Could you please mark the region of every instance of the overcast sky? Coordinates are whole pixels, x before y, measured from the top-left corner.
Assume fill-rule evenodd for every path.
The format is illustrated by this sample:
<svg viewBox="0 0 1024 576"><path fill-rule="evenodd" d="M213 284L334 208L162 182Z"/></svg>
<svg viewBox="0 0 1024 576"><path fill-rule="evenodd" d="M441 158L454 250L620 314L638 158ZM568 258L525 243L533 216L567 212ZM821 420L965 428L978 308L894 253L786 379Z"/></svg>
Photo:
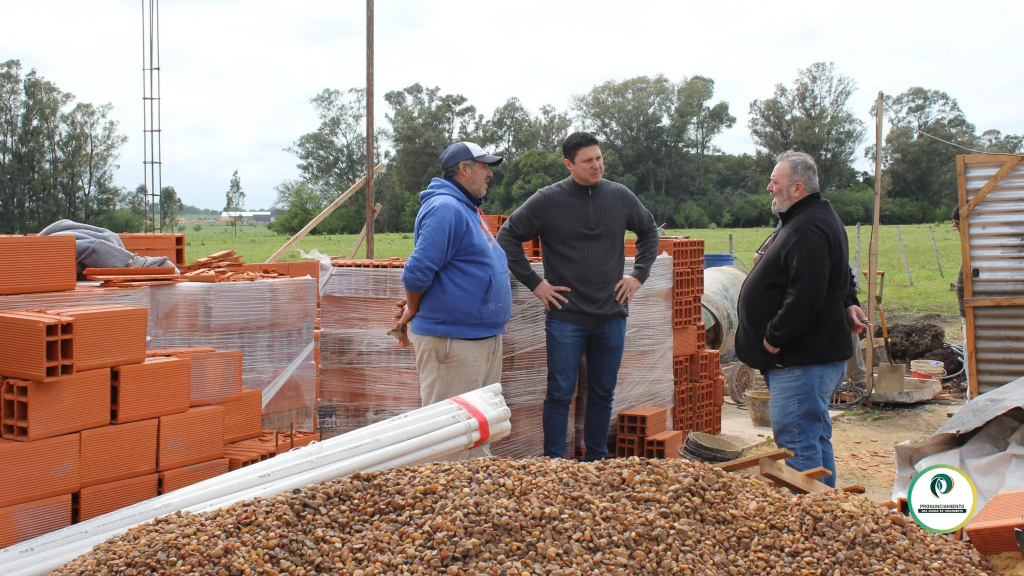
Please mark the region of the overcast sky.
<svg viewBox="0 0 1024 576"><path fill-rule="evenodd" d="M969 3L940 1L770 2L604 1L575 2L523 0L500 2L377 0L375 50L376 119L383 126L386 109L383 93L417 83L464 95L486 116L514 95L533 111L546 103L566 111L570 98L606 81L662 73L675 82L698 73L716 80L716 100L728 101L738 124L715 142L728 153L754 152L747 125L749 102L771 96L776 83L792 84L799 70L816 61L830 61L859 84L851 105L864 121L878 91L895 94L917 85L950 93L979 130L997 128L1006 133L1024 133L1024 69L1015 63L1021 54L1024 1ZM274 202L274 185L298 175L295 157L284 150L301 134L314 130L318 123L309 99L326 87L344 89L365 86L365 2L361 0L164 0L160 6L162 83L163 183L175 187L185 203L220 210L233 171L238 168L249 209L267 208ZM130 142L122 149L116 184L130 189L142 181L142 2L132 0L0 0L0 60L15 59L85 102L114 104L114 116Z"/></svg>

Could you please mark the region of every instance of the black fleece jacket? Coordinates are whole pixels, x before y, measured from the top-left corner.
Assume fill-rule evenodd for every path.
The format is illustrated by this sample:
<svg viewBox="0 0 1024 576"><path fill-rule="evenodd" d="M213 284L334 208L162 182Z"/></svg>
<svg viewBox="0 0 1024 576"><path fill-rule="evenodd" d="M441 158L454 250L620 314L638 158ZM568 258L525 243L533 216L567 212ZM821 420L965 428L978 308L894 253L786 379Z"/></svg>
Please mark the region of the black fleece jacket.
<svg viewBox="0 0 1024 576"><path fill-rule="evenodd" d="M595 325L628 315L628 309L615 301L615 284L623 278L624 258L624 236L627 229L637 234L637 254L631 275L644 283L657 256L658 242L657 226L652 215L629 189L620 184L603 179L593 186L584 186L570 177L539 190L512 214L500 229L497 240L507 255L509 269L518 280L531 290L542 282L540 276L534 272L524 254L522 243L540 236L542 248L544 274L550 285L570 287L571 291L560 293L568 299L561 310L553 308L548 314L549 318L586 325Z"/></svg>
<svg viewBox="0 0 1024 576"><path fill-rule="evenodd" d="M781 225L773 242L751 271L741 290L738 304L739 324L736 339L736 350L738 358L751 367L763 370L780 367L822 364L845 360L851 358L850 331L845 311L848 306L859 304L849 262L848 238L842 223L828 201L816 192L795 203L787 212L780 214ZM781 351L773 355L763 345L764 340Z"/></svg>

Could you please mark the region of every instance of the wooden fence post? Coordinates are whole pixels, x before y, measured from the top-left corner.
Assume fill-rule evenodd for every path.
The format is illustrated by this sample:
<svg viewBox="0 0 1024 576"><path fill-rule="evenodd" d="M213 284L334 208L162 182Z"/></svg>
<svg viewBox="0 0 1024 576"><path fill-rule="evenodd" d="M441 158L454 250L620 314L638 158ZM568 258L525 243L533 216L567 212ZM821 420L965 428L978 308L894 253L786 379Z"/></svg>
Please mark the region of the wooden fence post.
<svg viewBox="0 0 1024 576"><path fill-rule="evenodd" d="M899 245L906 273L910 286L914 285L904 247L902 240L900 228L898 225L896 227Z"/></svg>

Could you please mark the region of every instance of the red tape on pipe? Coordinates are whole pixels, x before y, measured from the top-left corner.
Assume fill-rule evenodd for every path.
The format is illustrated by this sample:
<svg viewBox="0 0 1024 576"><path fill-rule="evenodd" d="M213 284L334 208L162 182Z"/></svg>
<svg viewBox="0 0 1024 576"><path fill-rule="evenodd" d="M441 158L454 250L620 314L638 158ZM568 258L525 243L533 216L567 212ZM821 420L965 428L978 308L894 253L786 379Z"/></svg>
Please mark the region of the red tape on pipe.
<svg viewBox="0 0 1024 576"><path fill-rule="evenodd" d="M489 439L490 434L488 421L482 412L469 402L460 396L456 396L449 399L454 403L467 411L479 424L480 439L477 443L469 448L474 449L486 443Z"/></svg>

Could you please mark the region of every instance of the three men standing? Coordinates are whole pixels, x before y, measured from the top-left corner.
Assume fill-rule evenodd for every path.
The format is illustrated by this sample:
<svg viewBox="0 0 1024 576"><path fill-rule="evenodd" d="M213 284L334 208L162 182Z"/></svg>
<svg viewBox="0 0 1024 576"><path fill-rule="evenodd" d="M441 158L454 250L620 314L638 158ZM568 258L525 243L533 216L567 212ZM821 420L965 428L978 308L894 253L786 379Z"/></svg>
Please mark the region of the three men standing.
<svg viewBox="0 0 1024 576"><path fill-rule="evenodd" d="M866 330L866 316L860 307L848 262L849 254L847 234L836 212L820 195L815 161L805 153L787 151L779 156L767 189L772 197L772 210L781 220L776 234L744 283L738 301L739 323L735 346L739 360L762 371L770 391L770 408L773 432L779 446L792 450L796 456L786 463L800 471L825 466L832 474L822 481L834 488L836 480L835 462L831 442L832 426L828 411L830 400L846 376L846 361L852 356L850 333Z"/></svg>
<svg viewBox="0 0 1024 576"><path fill-rule="evenodd" d="M586 461L598 461L607 454L607 439L617 378L623 355L628 304L647 278L657 254L658 234L654 218L627 187L604 179L604 164L599 142L590 134L576 131L563 144L564 163L571 176L536 192L510 216L498 233L498 242L508 256L509 270L546 306L547 390L543 412L544 456L565 458L570 404L576 389L579 364L585 355L587 363L587 399L584 435ZM544 279L534 272L522 249L522 243L540 236L543 253ZM623 277L625 231L635 232L637 254L632 272Z"/></svg>

